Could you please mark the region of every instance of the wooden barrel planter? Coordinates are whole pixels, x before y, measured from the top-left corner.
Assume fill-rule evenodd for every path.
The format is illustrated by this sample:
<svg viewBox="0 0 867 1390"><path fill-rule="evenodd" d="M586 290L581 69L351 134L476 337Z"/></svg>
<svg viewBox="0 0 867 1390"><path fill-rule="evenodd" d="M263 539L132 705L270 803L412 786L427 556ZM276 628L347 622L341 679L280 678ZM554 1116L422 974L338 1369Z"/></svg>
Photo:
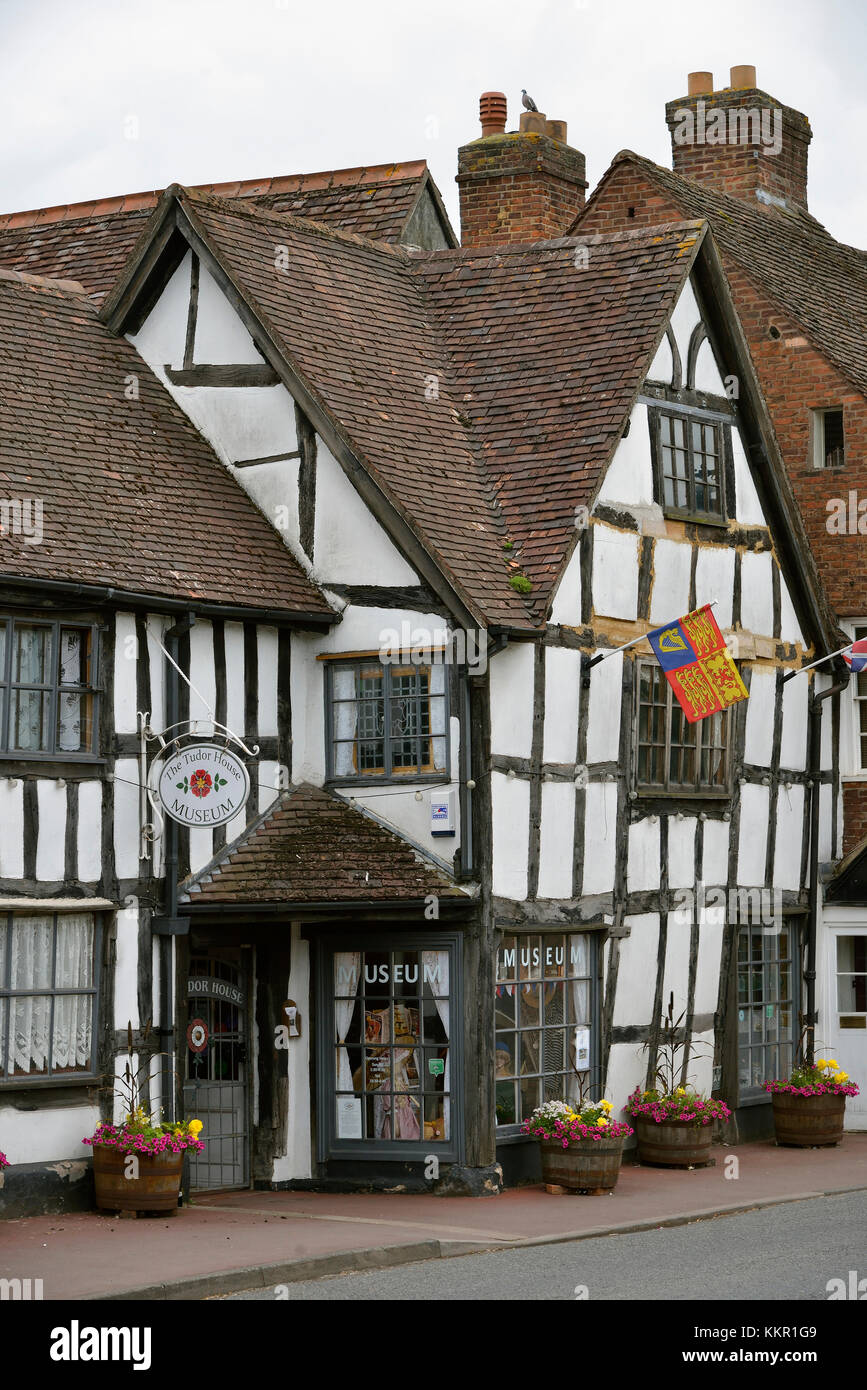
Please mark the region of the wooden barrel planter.
<svg viewBox="0 0 867 1390"><path fill-rule="evenodd" d="M172 1215L176 1214L185 1152L168 1150L155 1154L136 1154L138 1165L138 1177L125 1177L125 1163L128 1156L109 1146L94 1144L93 1149L93 1165L96 1205L99 1210L116 1212L127 1211L159 1212Z"/></svg>
<svg viewBox="0 0 867 1390"><path fill-rule="evenodd" d="M633 1118L641 1163L680 1168L708 1165L711 1160L712 1124L697 1125L687 1122L668 1120L659 1123L639 1115Z"/></svg>
<svg viewBox="0 0 867 1390"><path fill-rule="evenodd" d="M772 1093L772 1103L777 1145L803 1148L810 1147L832 1147L843 1139L844 1117L846 1096L829 1093L812 1096L803 1096L787 1092Z"/></svg>
<svg viewBox="0 0 867 1390"><path fill-rule="evenodd" d="M540 1140L540 1149L543 1180L548 1186L559 1186L575 1192L595 1192L612 1190L616 1185L622 1161L623 1136L597 1140L583 1139L564 1148L559 1140Z"/></svg>

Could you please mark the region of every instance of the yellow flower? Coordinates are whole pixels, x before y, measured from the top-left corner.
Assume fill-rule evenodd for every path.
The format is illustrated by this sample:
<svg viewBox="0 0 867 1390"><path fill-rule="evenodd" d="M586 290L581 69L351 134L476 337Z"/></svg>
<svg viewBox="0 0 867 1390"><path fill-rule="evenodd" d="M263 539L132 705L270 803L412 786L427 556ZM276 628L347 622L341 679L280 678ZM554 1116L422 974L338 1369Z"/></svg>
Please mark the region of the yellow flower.
<svg viewBox="0 0 867 1390"><path fill-rule="evenodd" d="M823 1069L827 1067L830 1063L825 1059L816 1059L815 1066L819 1069Z"/></svg>
<svg viewBox="0 0 867 1390"><path fill-rule="evenodd" d="M683 1096L687 1093L684 1087L678 1087L676 1093L679 1096Z"/></svg>
<svg viewBox="0 0 867 1390"><path fill-rule="evenodd" d="M203 1125L201 1121L197 1119L194 1119L189 1122L188 1127L189 1132L196 1138L198 1138L199 1133L202 1129Z"/></svg>
<svg viewBox="0 0 867 1390"><path fill-rule="evenodd" d="M848 1074L843 1071L838 1071L834 1074L833 1079L836 1083L841 1084L849 1080Z"/></svg>
<svg viewBox="0 0 867 1390"><path fill-rule="evenodd" d="M604 1099L601 1103L602 1108L609 1112L613 1109L612 1103Z"/></svg>
<svg viewBox="0 0 867 1390"><path fill-rule="evenodd" d="M839 1068L839 1064L836 1059L828 1059L825 1064L828 1067L835 1070Z"/></svg>
<svg viewBox="0 0 867 1390"><path fill-rule="evenodd" d="M607 1118L600 1117L597 1121L597 1127L607 1127L609 1123Z"/></svg>

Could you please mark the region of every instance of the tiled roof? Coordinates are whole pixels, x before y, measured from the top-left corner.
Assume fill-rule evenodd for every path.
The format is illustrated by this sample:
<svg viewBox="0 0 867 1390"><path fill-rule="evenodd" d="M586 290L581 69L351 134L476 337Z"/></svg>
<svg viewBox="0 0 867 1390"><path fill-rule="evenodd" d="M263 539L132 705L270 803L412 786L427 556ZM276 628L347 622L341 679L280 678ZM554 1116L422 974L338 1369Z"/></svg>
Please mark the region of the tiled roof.
<svg viewBox="0 0 867 1390"><path fill-rule="evenodd" d="M532 627L539 623L575 535L575 508L590 503L701 238L701 224L684 224L593 239L585 263L583 243L568 240L483 250L409 254L292 219L181 190L181 203L252 309L368 467L474 609L490 622ZM515 569L532 581L534 591L525 601L508 583ZM287 273L275 273L273 248L277 238L289 248Z"/></svg>
<svg viewBox="0 0 867 1390"><path fill-rule="evenodd" d="M276 533L130 345L109 333L82 295L51 282L34 283L16 273L0 269L0 495L5 499L40 499L43 507L43 540L31 545L23 534L0 537L0 574L100 585L157 595L330 616L332 611Z"/></svg>
<svg viewBox="0 0 867 1390"><path fill-rule="evenodd" d="M758 286L788 312L814 344L859 390L867 392L867 260L864 252L836 241L818 221L802 212L747 201L672 172L630 151L619 153L570 231L579 233L583 216L589 215L608 178L623 163L632 164L672 197L684 215L708 220L724 260L730 257Z"/></svg>
<svg viewBox="0 0 867 1390"><path fill-rule="evenodd" d="M163 192L159 190L64 206L0 215L0 265L35 275L75 279L98 301L112 287ZM250 200L267 208L304 216L375 239L399 241L427 173L426 161L411 162L200 186L198 191L214 193L225 198Z"/></svg>
<svg viewBox="0 0 867 1390"><path fill-rule="evenodd" d="M242 836L181 887L180 902L196 904L269 904L382 903L424 899L431 895L469 901L468 896L446 875L398 835L341 798L307 783L289 789Z"/></svg>

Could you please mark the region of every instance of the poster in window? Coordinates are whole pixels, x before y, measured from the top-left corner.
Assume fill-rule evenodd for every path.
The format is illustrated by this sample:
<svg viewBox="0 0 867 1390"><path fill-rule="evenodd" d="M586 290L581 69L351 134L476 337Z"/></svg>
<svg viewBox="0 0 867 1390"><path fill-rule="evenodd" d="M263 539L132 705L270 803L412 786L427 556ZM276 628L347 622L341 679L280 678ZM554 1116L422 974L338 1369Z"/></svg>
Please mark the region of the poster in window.
<svg viewBox="0 0 867 1390"><path fill-rule="evenodd" d="M361 1100L352 1096L337 1096L337 1137L341 1139L362 1139L362 1105Z"/></svg>

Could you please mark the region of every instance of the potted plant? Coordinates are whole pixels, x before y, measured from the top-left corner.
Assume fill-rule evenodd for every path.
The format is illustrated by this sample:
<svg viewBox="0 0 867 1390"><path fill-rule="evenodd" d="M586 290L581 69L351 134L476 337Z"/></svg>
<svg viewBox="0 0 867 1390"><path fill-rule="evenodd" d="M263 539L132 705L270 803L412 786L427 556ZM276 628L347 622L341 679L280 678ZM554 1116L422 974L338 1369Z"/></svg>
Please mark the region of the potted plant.
<svg viewBox="0 0 867 1390"><path fill-rule="evenodd" d="M100 1123L93 1135L81 1141L92 1147L96 1205L99 1210L160 1212L176 1215L185 1153L189 1150L202 1151L205 1145L199 1138L203 1125L198 1119L182 1122L162 1122L147 1113L141 1102L140 1075L148 1069L132 1070L132 1027L128 1025L129 1055L117 1092L123 1102L124 1119L121 1124Z"/></svg>
<svg viewBox="0 0 867 1390"><path fill-rule="evenodd" d="M571 1190L596 1193L610 1191L615 1187L620 1170L624 1138L633 1132L629 1124L611 1119L612 1104L606 1100L594 1101L579 1099L577 1109L565 1101L551 1101L537 1108L523 1126L524 1132L539 1141L543 1179L546 1184Z"/></svg>
<svg viewBox="0 0 867 1390"><path fill-rule="evenodd" d="M690 1168L709 1163L714 1121L726 1122L731 1116L730 1108L721 1100L707 1097L690 1087L686 1072L690 1048L682 1029L684 1014L674 1019L673 992L670 996L667 1013L661 1019L655 1078L658 1085L641 1093L637 1086L624 1108L634 1121L640 1162L664 1166Z"/></svg>
<svg viewBox="0 0 867 1390"><path fill-rule="evenodd" d="M764 1082L764 1089L771 1094L777 1145L795 1147L830 1147L839 1143L843 1136L846 1096L859 1096L859 1088L839 1066L835 1058L818 1058L812 1063L803 1058L786 1080L773 1080Z"/></svg>

